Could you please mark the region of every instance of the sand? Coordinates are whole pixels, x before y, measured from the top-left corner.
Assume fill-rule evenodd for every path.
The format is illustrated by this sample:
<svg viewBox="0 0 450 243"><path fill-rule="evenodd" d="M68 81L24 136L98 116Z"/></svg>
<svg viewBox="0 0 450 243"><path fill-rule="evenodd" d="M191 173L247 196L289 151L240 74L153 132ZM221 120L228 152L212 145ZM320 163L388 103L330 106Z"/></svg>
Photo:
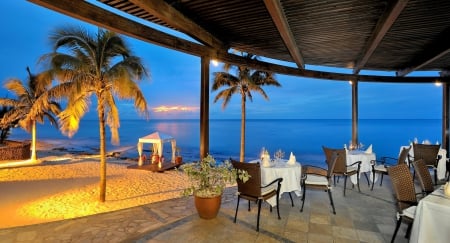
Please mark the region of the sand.
<svg viewBox="0 0 450 243"><path fill-rule="evenodd" d="M178 197L181 197L181 192L187 183L187 177L179 171L167 171L163 173L155 173L148 171L133 169L127 169L128 165L137 164L137 161L114 158L107 158L107 178L106 203L99 202L99 181L100 169L98 156L65 154L54 150L39 150L41 164L14 168L0 168L0 228L6 228L47 222L78 217L122 209Z"/></svg>

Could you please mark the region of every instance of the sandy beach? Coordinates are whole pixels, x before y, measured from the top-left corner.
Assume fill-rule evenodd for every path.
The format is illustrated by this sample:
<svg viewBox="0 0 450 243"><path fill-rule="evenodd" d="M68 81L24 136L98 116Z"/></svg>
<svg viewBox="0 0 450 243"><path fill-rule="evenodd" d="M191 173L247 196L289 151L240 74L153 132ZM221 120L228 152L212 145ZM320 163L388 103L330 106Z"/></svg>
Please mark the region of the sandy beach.
<svg viewBox="0 0 450 243"><path fill-rule="evenodd" d="M161 173L155 173L148 171L133 169L127 169L128 165L136 164L137 161L112 157L107 157L107 179L106 202L102 203L98 202L99 194L99 158L95 155L76 155L53 149L47 145L41 144L38 153L41 163L36 165L13 168L0 168L0 228L6 228L53 221L84 216L127 208L173 198L181 197L181 191L185 186L188 178L182 173L174 170Z"/></svg>

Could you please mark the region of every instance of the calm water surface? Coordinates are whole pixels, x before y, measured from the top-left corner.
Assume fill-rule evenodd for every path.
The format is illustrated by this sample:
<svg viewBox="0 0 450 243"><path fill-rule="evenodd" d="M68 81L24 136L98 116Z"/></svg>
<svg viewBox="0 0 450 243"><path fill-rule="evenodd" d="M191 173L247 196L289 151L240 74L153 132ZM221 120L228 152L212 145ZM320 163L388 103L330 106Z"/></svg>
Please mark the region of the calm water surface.
<svg viewBox="0 0 450 243"><path fill-rule="evenodd" d="M262 147L268 149L271 154L280 149L286 153L286 158L291 151L296 155L297 160L312 163L322 163L324 159L321 145L341 148L351 140L351 119L294 119L290 120L276 119L259 119L246 121L246 159L250 160L258 157ZM434 143L441 142L441 119L361 119L359 123L359 139L366 147L371 143L377 156L397 156L401 145L406 145L416 138L420 141L427 139ZM171 135L175 137L184 157L193 160L198 159L199 153L200 129L199 120L122 120L120 131L121 146L130 149L125 152L128 157L137 157L136 145L138 138L157 131ZM218 159L239 158L240 140L240 119L234 120L210 120L210 153ZM37 135L39 140L48 141L60 141L64 147L74 150L98 150L98 125L96 120L83 120L80 125L80 129L73 138L67 138L54 128L48 125L39 125ZM20 129L14 129L11 139L29 139L30 135ZM108 143L108 150L119 148ZM164 150L168 152L168 148Z"/></svg>

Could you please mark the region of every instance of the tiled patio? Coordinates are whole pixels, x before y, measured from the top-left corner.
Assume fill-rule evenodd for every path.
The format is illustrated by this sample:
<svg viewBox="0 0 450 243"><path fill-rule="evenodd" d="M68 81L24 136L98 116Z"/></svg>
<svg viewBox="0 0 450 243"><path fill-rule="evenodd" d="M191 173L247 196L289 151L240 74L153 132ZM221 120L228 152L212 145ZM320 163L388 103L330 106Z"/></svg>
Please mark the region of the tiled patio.
<svg viewBox="0 0 450 243"><path fill-rule="evenodd" d="M348 190L343 198L342 186L343 180L333 189L333 195L336 208L336 215L332 215L327 192L308 190L305 203L304 212L300 213L301 198L294 198L295 207L291 206L288 194L284 194L280 202L280 212L282 219L278 221L275 209L271 214L268 206L264 205L261 210L260 232L256 232L256 204L249 213L246 209L247 202L242 200L238 216L238 223L233 223L236 201L236 188L229 188L224 195L221 209L217 218L212 220L204 220L199 218L195 211L192 198L181 198L141 206L109 213L43 224L5 229L0 229L0 242L389 242L395 226L395 207L389 178L385 177L382 188L377 184L372 192L362 179L361 194L356 188ZM407 242L404 236L407 225L403 224L397 236L396 242Z"/></svg>

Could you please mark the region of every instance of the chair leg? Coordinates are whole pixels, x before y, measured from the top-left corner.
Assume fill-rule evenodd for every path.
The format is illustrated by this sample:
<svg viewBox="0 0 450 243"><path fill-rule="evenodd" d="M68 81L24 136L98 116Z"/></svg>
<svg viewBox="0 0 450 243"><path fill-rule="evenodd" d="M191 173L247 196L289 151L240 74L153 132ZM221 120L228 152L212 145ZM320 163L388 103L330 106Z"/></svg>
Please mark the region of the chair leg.
<svg viewBox="0 0 450 243"><path fill-rule="evenodd" d="M305 194L306 188L304 187L302 187L302 205L300 211L301 212L303 212L303 208L305 200L305 198L306 192Z"/></svg>
<svg viewBox="0 0 450 243"><path fill-rule="evenodd" d="M373 191L374 184L375 182L375 172L373 169L372 173L372 177L373 175L372 180L373 180L372 183L371 187L371 191Z"/></svg>
<svg viewBox="0 0 450 243"><path fill-rule="evenodd" d="M434 170L434 174L435 184L436 186L438 182L437 175L437 169L436 168L432 169Z"/></svg>
<svg viewBox="0 0 450 243"><path fill-rule="evenodd" d="M409 238L410 236L411 231L412 227L412 223L410 223L409 222L408 227L405 234L405 238Z"/></svg>
<svg viewBox="0 0 450 243"><path fill-rule="evenodd" d="M263 200L258 200L258 207L257 222L257 231L259 231L259 224L260 216L261 202ZM278 208L278 205L277 206Z"/></svg>
<svg viewBox="0 0 450 243"><path fill-rule="evenodd" d="M327 191L329 196L331 207L332 205L333 214L336 214L335 209L334 203L332 197L331 191L329 187Z"/></svg>
<svg viewBox="0 0 450 243"><path fill-rule="evenodd" d="M365 176L368 183L369 188L370 186L370 181L368 177L366 172L363 172Z"/></svg>
<svg viewBox="0 0 450 243"><path fill-rule="evenodd" d="M250 200L248 200L248 211L250 211Z"/></svg>
<svg viewBox="0 0 450 243"><path fill-rule="evenodd" d="M291 200L291 204L293 208L294 206L294 204L293 199L291 193L292 192L289 192L289 196Z"/></svg>
<svg viewBox="0 0 450 243"><path fill-rule="evenodd" d="M236 210L235 212L234 223L236 223L238 210L239 206L240 196L238 196Z"/></svg>
<svg viewBox="0 0 450 243"><path fill-rule="evenodd" d="M391 243L394 243L396 235L400 226L402 221L402 217L400 216L397 221L396 227L393 235L391 241Z"/></svg>
<svg viewBox="0 0 450 243"><path fill-rule="evenodd" d="M384 173L382 173L381 176L380 182L380 186L382 186L383 179L384 177Z"/></svg>
<svg viewBox="0 0 450 243"><path fill-rule="evenodd" d="M357 178L357 184L358 190L360 193L360 178L359 180L360 176L360 173L358 173L356 174Z"/></svg>
<svg viewBox="0 0 450 243"><path fill-rule="evenodd" d="M279 211L279 202L280 194L279 187L276 195L276 199L277 207L276 205L277 209L278 219L281 219Z"/></svg>
<svg viewBox="0 0 450 243"><path fill-rule="evenodd" d="M346 187L347 183L347 177L345 174L344 179L344 185L343 196L345 196Z"/></svg>

